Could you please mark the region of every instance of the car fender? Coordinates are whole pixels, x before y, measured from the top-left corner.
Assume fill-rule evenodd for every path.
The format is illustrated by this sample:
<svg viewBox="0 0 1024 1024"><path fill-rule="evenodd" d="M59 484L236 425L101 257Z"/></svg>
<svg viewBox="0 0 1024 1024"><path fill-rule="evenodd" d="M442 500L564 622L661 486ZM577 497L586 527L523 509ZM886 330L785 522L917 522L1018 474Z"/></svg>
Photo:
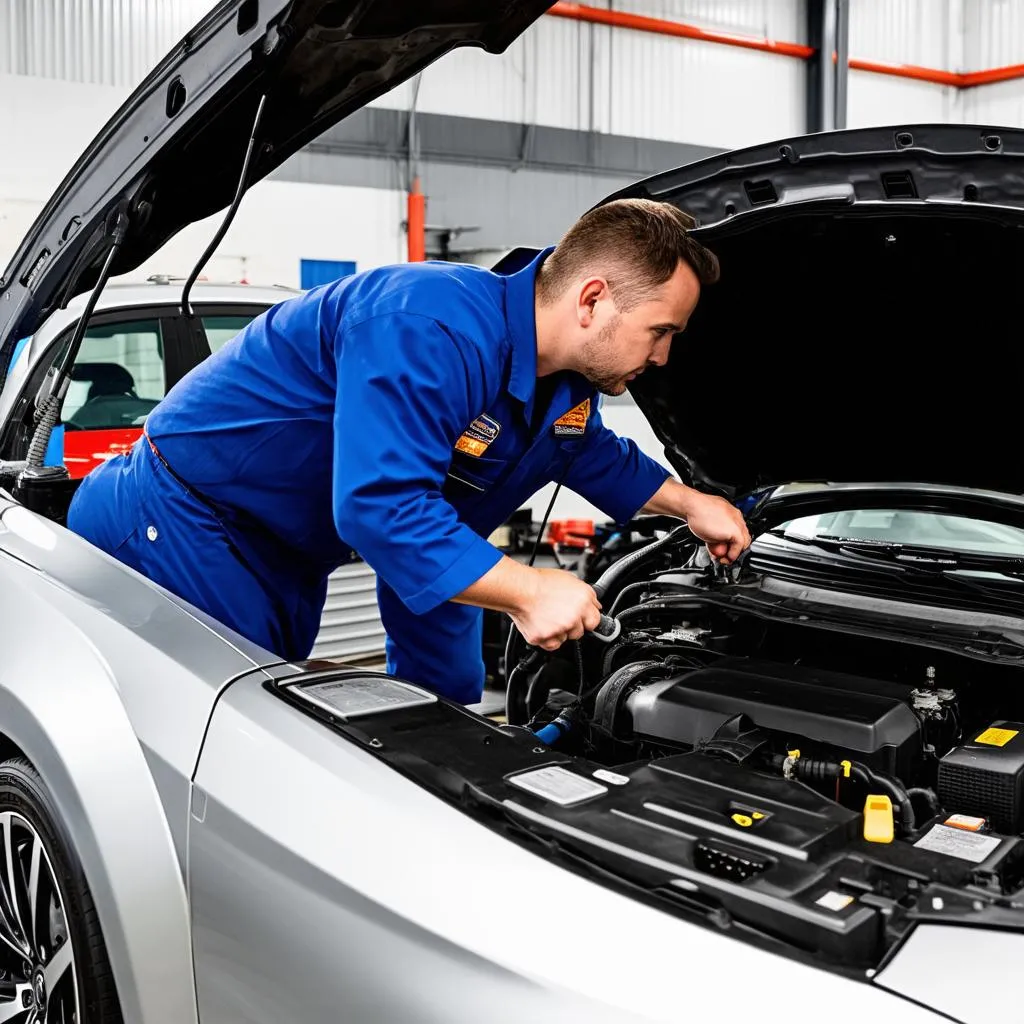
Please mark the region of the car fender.
<svg viewBox="0 0 1024 1024"><path fill-rule="evenodd" d="M0 729L37 769L52 796L84 870L96 906L125 1020L159 1024L198 1022L192 961L189 911L184 882L158 791L108 665L86 634L56 614L38 586L48 585L32 567L6 556L0 559L3 579L0 596L3 647L0 656Z"/></svg>

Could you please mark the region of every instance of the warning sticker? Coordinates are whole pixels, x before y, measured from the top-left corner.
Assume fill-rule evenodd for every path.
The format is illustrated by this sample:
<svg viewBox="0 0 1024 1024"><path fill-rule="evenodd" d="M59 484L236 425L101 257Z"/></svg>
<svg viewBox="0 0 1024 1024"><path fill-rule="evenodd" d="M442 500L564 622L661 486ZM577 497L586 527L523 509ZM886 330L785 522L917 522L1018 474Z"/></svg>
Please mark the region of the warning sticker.
<svg viewBox="0 0 1024 1024"><path fill-rule="evenodd" d="M568 806L608 792L606 787L558 766L550 766L525 772L508 778L509 783L562 806Z"/></svg>
<svg viewBox="0 0 1024 1024"><path fill-rule="evenodd" d="M455 446L456 450L475 457L480 457L499 435L501 428L500 424L490 416L482 415L475 419L459 438Z"/></svg>
<svg viewBox="0 0 1024 1024"><path fill-rule="evenodd" d="M977 743L996 746L1000 747L1004 746L1017 735L1020 731L1000 728L992 727L987 729L974 740Z"/></svg>
<svg viewBox="0 0 1024 1024"><path fill-rule="evenodd" d="M945 825L968 831L977 832L981 831L984 827L986 823L986 819L982 817L963 815L965 814L951 814L945 821Z"/></svg>
<svg viewBox="0 0 1024 1024"><path fill-rule="evenodd" d="M578 405L554 421L553 428L555 435L561 436L580 435L584 434L590 413L590 399L588 398Z"/></svg>
<svg viewBox="0 0 1024 1024"><path fill-rule="evenodd" d="M815 901L817 905L834 912L838 912L844 909L854 901L854 897L849 895L830 890Z"/></svg>
<svg viewBox="0 0 1024 1024"><path fill-rule="evenodd" d="M913 844L919 848L977 863L984 861L1002 842L998 837L980 835L957 828L953 828L942 825L934 825L926 835Z"/></svg>

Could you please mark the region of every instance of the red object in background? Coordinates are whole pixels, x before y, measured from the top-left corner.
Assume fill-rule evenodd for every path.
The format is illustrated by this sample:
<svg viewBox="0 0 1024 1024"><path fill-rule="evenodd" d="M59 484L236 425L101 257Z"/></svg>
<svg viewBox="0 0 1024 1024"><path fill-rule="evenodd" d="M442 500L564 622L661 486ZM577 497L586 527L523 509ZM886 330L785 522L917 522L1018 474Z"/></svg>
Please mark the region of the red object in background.
<svg viewBox="0 0 1024 1024"><path fill-rule="evenodd" d="M408 202L407 208L408 262L424 261L425 257L425 197L420 191L419 177L416 177L407 198Z"/></svg>
<svg viewBox="0 0 1024 1024"><path fill-rule="evenodd" d="M108 459L127 452L142 434L142 427L95 430L64 430L64 463L72 479L84 478L89 472Z"/></svg>
<svg viewBox="0 0 1024 1024"><path fill-rule="evenodd" d="M553 544L561 544L565 546L577 548L586 548L595 532L593 520L579 519L551 520L548 529L548 541Z"/></svg>

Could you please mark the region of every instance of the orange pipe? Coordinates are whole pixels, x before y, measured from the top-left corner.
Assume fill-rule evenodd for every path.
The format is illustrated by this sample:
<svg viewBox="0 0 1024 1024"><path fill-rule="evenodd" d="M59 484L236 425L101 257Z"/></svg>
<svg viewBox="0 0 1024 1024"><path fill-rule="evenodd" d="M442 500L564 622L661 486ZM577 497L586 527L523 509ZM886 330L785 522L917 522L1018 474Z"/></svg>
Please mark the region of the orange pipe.
<svg viewBox="0 0 1024 1024"><path fill-rule="evenodd" d="M814 48L796 43L774 41L736 34L707 30L692 25L620 11L597 8L564 0L559 0L546 12L555 16L593 23L734 46L804 59L810 58L815 52Z"/></svg>
<svg viewBox="0 0 1024 1024"><path fill-rule="evenodd" d="M412 187L407 197L407 234L408 262L414 262L425 261L425 197L420 191L420 184L418 176L413 182Z"/></svg>
<svg viewBox="0 0 1024 1024"><path fill-rule="evenodd" d="M964 87L971 87L1024 78L1024 65L1013 65L982 70L974 72L969 72L962 75Z"/></svg>
<svg viewBox="0 0 1024 1024"><path fill-rule="evenodd" d="M963 87L967 84L964 79L968 76L961 73L912 65L894 64L850 58L847 65L850 69L870 72L948 86Z"/></svg>
<svg viewBox="0 0 1024 1024"><path fill-rule="evenodd" d="M619 11L593 7L567 0L557 0L547 13L555 16L584 22L727 45L806 60L816 53L815 48L801 44L704 29L693 25ZM965 88L1024 78L1024 64L964 73L904 64L894 64L850 58L847 65L852 69L959 88Z"/></svg>

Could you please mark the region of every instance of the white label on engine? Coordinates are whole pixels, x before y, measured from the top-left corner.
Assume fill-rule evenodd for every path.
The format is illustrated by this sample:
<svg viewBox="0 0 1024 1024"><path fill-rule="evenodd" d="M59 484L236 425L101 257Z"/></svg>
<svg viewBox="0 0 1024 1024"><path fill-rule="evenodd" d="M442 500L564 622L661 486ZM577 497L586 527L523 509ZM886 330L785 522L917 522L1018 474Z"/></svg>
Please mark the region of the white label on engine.
<svg viewBox="0 0 1024 1024"><path fill-rule="evenodd" d="M551 766L529 771L508 778L508 782L545 799L566 806L609 792L606 787L558 766Z"/></svg>
<svg viewBox="0 0 1024 1024"><path fill-rule="evenodd" d="M839 912L849 905L854 901L854 897L849 895L833 891L829 891L816 900L816 904L834 912Z"/></svg>
<svg viewBox="0 0 1024 1024"><path fill-rule="evenodd" d="M618 774L605 769L598 769L593 772L593 777L602 781L615 785L620 786L628 784L630 781L629 777Z"/></svg>
<svg viewBox="0 0 1024 1024"><path fill-rule="evenodd" d="M1001 839L997 837L980 835L944 825L935 825L928 833L913 845L919 848L977 863L984 861L1001 843Z"/></svg>

